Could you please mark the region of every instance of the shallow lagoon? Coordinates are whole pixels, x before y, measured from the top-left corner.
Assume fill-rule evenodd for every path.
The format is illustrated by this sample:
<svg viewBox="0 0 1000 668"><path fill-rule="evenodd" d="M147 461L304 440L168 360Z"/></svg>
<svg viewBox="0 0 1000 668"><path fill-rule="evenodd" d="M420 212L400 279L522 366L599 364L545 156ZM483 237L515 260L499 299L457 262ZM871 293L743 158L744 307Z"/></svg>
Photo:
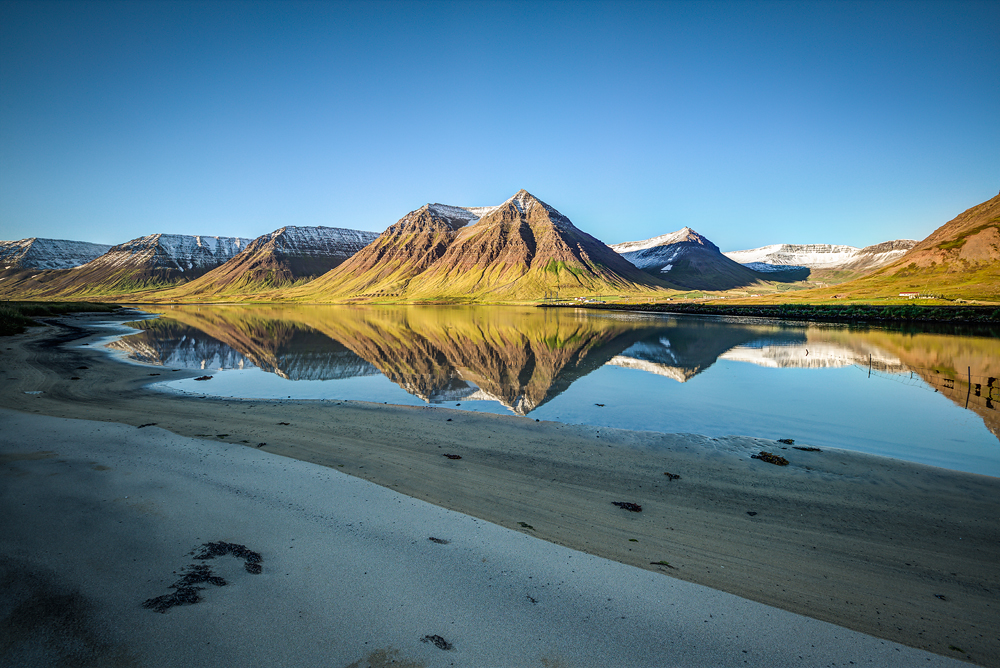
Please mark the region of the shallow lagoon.
<svg viewBox="0 0 1000 668"><path fill-rule="evenodd" d="M631 429L795 439L796 445L844 448L1000 477L1000 339L981 333L958 334L707 317L503 307L190 306L165 308L162 317L137 323L143 332L115 341L110 347L141 363L203 370L212 381L183 380L163 384L173 391L251 398L346 399L517 414L536 419Z"/></svg>

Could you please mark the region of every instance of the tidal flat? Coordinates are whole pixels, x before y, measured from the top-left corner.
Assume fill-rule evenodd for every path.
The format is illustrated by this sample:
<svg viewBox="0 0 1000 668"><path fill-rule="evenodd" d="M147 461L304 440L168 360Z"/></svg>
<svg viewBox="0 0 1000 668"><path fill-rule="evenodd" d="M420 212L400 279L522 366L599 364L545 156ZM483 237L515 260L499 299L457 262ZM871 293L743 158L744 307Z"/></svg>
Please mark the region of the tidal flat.
<svg viewBox="0 0 1000 668"><path fill-rule="evenodd" d="M3 496L6 521L27 542L5 541L5 555L26 559L25 545L59 541L57 466L86 467L95 482L115 463L70 457L72 433L90 447L101 422L134 445L116 463L134 476L153 476L142 468L142 439L185 438L167 458L196 478L197 462L211 458L214 447L229 457L260 456L261 477L242 479L238 469L206 468L214 489L230 488L253 500L255 484L272 472L290 492L284 503L295 507L294 482L280 462L294 460L324 467L524 536L622 564L663 582L685 581L936 654L927 665L947 665L949 658L1000 666L1000 642L995 633L1000 535L1000 479L838 448L800 449L772 438L661 433L572 424L520 416L343 400L240 399L164 393L149 386L167 373L177 380L206 375L203 369L122 364L95 347L108 333L96 325L108 316L76 316L4 341L2 397L6 478L31 482L38 508L29 512L13 491ZM147 599L164 593L192 549L211 540L240 544L263 554L264 573L227 577L243 596L256 577L267 577L280 548L253 526L253 515L227 515L199 492L190 501L206 500L205 521L188 532L188 513L154 498L155 483L129 502L116 495L74 508L74 532L113 508L131 525L171 526L168 548L148 571L135 610ZM736 648L750 637L756 643L731 655L681 627L647 628L637 618L634 637L654 635L662 656L689 657L684 665L741 665L748 652L764 652L773 665L794 665L801 640L833 652L833 634L823 643L786 619L769 628L763 616L757 626L729 627L717 636ZM392 638L413 637L415 658L436 666L435 653L469 648L474 632L449 633L427 624L408 627ZM884 655L877 644L858 645L858 653L811 656L808 666L848 658L878 665L909 665L928 656L905 655L892 644ZM460 542L464 539L432 524L420 525L423 544L444 548L429 538ZM543 605L552 589L531 588L525 573L523 606ZM700 597L671 599L664 590L663 611L682 600L686 610L709 610ZM368 631L352 656L394 649L380 646ZM32 415L86 420L85 426L52 426ZM212 610L214 592L206 592L206 602L169 611ZM304 571L284 570L294 587L314 577ZM782 467L751 456L777 452L789 462ZM439 635L456 649L443 650L419 638ZM700 644L709 652L700 664L690 646ZM319 535L310 537L311 550L325 550ZM728 603L713 608L713 621L732 606ZM627 617L630 599L612 604ZM654 665L637 656L622 665ZM329 523L347 532L348 518ZM561 643L559 657L571 657L570 648ZM276 493L262 482L258 496ZM498 571L486 589L507 577ZM579 595L592 584L575 583ZM614 504L636 504L639 513ZM624 627L614 637L629 638Z"/></svg>

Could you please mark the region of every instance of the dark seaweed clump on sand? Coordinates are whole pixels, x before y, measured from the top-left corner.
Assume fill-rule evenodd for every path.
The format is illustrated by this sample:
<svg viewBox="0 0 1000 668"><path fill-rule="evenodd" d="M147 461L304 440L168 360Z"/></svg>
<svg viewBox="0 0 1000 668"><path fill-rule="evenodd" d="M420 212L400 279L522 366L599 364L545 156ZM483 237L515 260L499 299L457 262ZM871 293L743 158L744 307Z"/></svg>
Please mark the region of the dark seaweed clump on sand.
<svg viewBox="0 0 1000 668"><path fill-rule="evenodd" d="M192 564L182 569L182 577L169 587L176 590L170 594L148 599L143 603L143 607L162 613L177 605L190 605L200 602L202 598L199 592L205 589L201 584L209 584L220 587L228 584L225 579L214 574L207 564ZM197 552L192 553L194 560L207 560L220 556L231 555L244 560L244 567L250 573L259 575L262 571L262 555L242 545L220 541L203 544Z"/></svg>

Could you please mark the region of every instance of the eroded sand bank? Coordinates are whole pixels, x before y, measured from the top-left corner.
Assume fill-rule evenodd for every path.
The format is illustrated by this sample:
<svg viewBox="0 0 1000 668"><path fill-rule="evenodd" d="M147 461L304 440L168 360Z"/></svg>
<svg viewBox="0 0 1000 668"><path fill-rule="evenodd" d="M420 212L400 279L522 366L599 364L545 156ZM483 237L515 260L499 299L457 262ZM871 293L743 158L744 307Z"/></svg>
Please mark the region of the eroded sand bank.
<svg viewBox="0 0 1000 668"><path fill-rule="evenodd" d="M0 342L0 406L24 413L123 423L140 439L156 430L135 428L151 423L174 434L215 442L218 451L262 458L268 452L328 466L412 497L551 542L643 569L653 582L685 580L918 648L987 665L1000 665L996 615L1000 585L1000 480L841 451L803 452L757 439L650 434L543 423L523 418L345 402L236 401L166 395L144 387L148 382L187 373L122 364L82 344L97 339L88 315ZM243 540L196 531L194 540L176 528L167 574L148 572L158 596L183 555L205 540ZM743 632L767 639L757 649L795 647L797 630L782 625L744 626ZM42 447L21 424L22 447L7 451L26 456L59 448ZM761 449L776 450L792 462L781 468L748 457ZM50 457L8 463L8 472L51 465ZM616 500L639 503L643 512L632 514L613 505ZM88 517L103 517L107 507L95 503ZM240 488L266 487L266 475ZM677 665L695 665L684 655L677 655ZM226 480L214 469L205 476ZM289 615L289 600L278 604ZM671 482L663 472L681 475Z"/></svg>

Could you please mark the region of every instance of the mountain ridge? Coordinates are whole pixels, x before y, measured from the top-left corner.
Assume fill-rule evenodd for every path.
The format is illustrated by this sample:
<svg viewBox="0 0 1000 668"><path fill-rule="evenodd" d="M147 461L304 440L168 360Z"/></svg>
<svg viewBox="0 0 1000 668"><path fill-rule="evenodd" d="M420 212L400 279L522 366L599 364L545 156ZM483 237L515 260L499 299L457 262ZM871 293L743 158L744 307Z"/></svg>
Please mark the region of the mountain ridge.
<svg viewBox="0 0 1000 668"><path fill-rule="evenodd" d="M68 240L31 237L12 241L0 241L0 271L28 269L67 269L84 264L109 251L112 245Z"/></svg>
<svg viewBox="0 0 1000 668"><path fill-rule="evenodd" d="M350 229L319 226L285 226L256 238L237 254L219 266L167 293L156 295L156 299L233 294L255 294L263 290L273 290L318 277L340 264L376 238L376 233Z"/></svg>

